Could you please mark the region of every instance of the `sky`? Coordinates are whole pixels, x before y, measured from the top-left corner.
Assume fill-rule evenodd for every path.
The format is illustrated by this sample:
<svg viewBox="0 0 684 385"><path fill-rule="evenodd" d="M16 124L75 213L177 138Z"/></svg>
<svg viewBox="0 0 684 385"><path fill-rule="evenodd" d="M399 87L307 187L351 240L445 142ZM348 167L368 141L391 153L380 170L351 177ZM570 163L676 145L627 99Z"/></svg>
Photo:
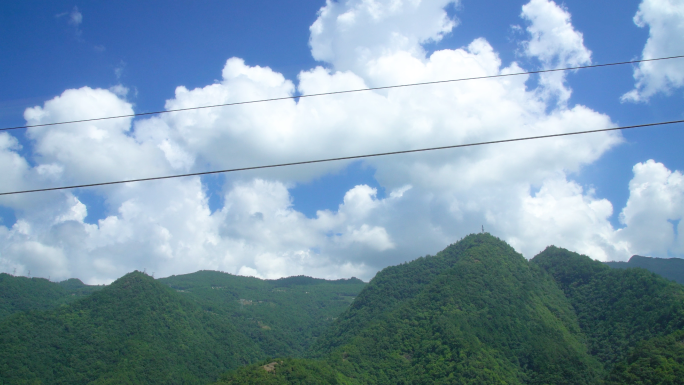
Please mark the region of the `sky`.
<svg viewBox="0 0 684 385"><path fill-rule="evenodd" d="M656 127L254 171L67 190L0 196L0 272L58 280L76 277L90 284L108 283L133 270L145 270L161 277L205 269L270 279L293 275L370 280L382 268L434 253L483 228L530 258L552 244L604 261L626 261L633 255L684 258L684 124ZM192 3L157 1L55 1L7 2L0 4L0 128L13 127L346 90L684 55L684 0L526 1L481 0L207 1ZM684 58L666 61L324 96L79 123L0 131L0 192L102 182L534 136L684 119Z"/></svg>

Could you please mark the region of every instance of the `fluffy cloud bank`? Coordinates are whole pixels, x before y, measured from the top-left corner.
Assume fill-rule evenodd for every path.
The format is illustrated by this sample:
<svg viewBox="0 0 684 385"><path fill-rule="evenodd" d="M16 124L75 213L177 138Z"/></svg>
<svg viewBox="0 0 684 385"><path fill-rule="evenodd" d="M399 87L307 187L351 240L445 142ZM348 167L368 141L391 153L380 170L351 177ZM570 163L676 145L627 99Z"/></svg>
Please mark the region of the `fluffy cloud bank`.
<svg viewBox="0 0 684 385"><path fill-rule="evenodd" d="M159 276L211 269L270 278L299 274L331 278L357 276L368 279L379 269L435 251L482 227L508 241L529 258L551 243L604 259L626 259L636 250L645 253L675 252L681 241L672 237L653 245L628 235L639 230L646 203L635 195L623 212L624 229L616 230L609 223L614 207L568 178L621 142L618 132L370 159L365 163L376 170L375 179L390 193L379 199L376 190L362 184L348 191L336 211L321 210L311 219L294 209L288 188L348 166L342 162L235 175L226 179L219 209L209 209L208 188L199 177L97 188L92 191L103 199L109 215L93 225L85 222L88 209L77 193L56 193L3 198L0 203L15 210L17 221L12 227L0 227L0 268L62 279L74 275L90 282L107 282L131 270L145 268ZM255 165L604 128L614 125L609 117L582 105L568 106L571 92L564 77L544 78L532 89L526 76L313 98L179 112L133 121L126 119L80 123L57 128L33 127L27 133L32 142L30 163L19 154L18 142L10 135L0 135L0 159L17 166L0 183L5 191L19 188L142 177L201 170ZM165 106L172 109L320 92L463 77L491 75L522 71L517 62L504 65L490 44L480 37L465 47L426 53L422 44L440 39L457 25L443 9L453 1L362 1L328 2L311 28L312 55L330 65L300 72L297 84L267 67L247 66L239 57L227 60L220 82L191 90L181 86ZM526 54L548 67L589 63L591 54L572 25L569 11L548 0L533 0L523 7L521 16L528 22L528 39L523 44ZM87 88L71 90L24 113L28 124L132 113L133 106L112 91ZM635 171L635 181L653 174L681 175L652 162ZM678 194L676 176L661 183L675 198ZM666 214L650 219L662 222L677 220L675 204Z"/></svg>

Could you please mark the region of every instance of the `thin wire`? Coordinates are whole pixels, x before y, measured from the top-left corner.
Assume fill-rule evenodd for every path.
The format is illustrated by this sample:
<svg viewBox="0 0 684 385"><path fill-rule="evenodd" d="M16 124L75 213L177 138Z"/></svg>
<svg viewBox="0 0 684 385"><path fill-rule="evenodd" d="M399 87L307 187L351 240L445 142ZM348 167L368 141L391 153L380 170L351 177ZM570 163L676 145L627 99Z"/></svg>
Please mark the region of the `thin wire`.
<svg viewBox="0 0 684 385"><path fill-rule="evenodd" d="M97 121L122 118L127 118L194 110L268 102L295 99L331 95L361 92L368 91L389 89L455 82L496 78L564 71L603 67L622 65L665 60L684 58L684 55L668 57L636 60L630 61L582 66L513 73L444 80L376 87L357 89L310 94L304 95L264 99L203 106L139 113L105 117L50 123L12 127L0 128L0 131L49 126Z"/></svg>
<svg viewBox="0 0 684 385"><path fill-rule="evenodd" d="M366 158L412 153L468 147L522 141L567 136L621 130L644 127L649 127L680 123L684 123L684 120L669 121L602 129L554 134L509 139L435 147L379 153L360 155L304 161L257 166L201 172L125 180L57 187L0 193L0 196L7 195L30 193L100 186L118 184L159 180L177 178L243 171L272 168L328 162Z"/></svg>

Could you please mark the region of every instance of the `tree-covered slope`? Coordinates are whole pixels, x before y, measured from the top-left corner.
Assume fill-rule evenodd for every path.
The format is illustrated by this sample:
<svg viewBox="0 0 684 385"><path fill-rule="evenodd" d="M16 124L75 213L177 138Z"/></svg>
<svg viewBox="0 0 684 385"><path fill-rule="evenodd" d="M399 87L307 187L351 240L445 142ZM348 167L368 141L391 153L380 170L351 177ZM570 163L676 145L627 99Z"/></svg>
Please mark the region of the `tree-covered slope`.
<svg viewBox="0 0 684 385"><path fill-rule="evenodd" d="M606 382L609 385L636 384L658 384L679 385L684 384L684 331L679 331L672 334L640 342L629 353L624 361L617 364L612 371Z"/></svg>
<svg viewBox="0 0 684 385"><path fill-rule="evenodd" d="M684 287L643 269L613 269L602 263L585 256L556 247L549 247L531 260L532 264L539 266L551 274L565 293L577 315L581 329L587 337L589 352L600 360L608 369L626 357L630 348L634 347L638 342L669 334L684 328Z"/></svg>
<svg viewBox="0 0 684 385"><path fill-rule="evenodd" d="M301 356L322 332L328 328L339 315L346 309L366 284L362 281L355 278L332 281L302 276L291 277L274 280L265 280L249 277L244 277L213 271L200 271L192 274L171 277L158 280L199 305L204 309L227 319L242 333L250 337L265 354L262 358L281 356Z"/></svg>
<svg viewBox="0 0 684 385"><path fill-rule="evenodd" d="M104 289L69 305L50 311L35 311L14 314L0 323L0 367L3 383L11 384L37 380L47 384L126 383L165 384L179 384L206 383L217 378L220 373L256 360L263 355L255 343L237 331L228 320L206 310L148 276L135 271L123 277Z"/></svg>
<svg viewBox="0 0 684 385"><path fill-rule="evenodd" d="M326 362L319 360L285 358L274 360L267 360L240 368L224 374L215 385L286 385L290 384L305 385L357 385L362 383L347 377Z"/></svg>
<svg viewBox="0 0 684 385"><path fill-rule="evenodd" d="M68 303L91 293L99 289L101 287L84 285L80 280L72 279L58 283L52 282L43 278L37 278L17 277L2 273L0 275L0 320L14 313L33 310L45 310L52 309L60 305Z"/></svg>
<svg viewBox="0 0 684 385"><path fill-rule="evenodd" d="M622 269L631 268L642 268L662 276L663 277L681 284L684 284L684 259L678 258L653 258L633 255L628 262L605 262L609 267Z"/></svg>
<svg viewBox="0 0 684 385"><path fill-rule="evenodd" d="M432 383L539 383L570 384L595 383L602 376L600 364L587 354L576 318L568 301L550 276L537 266L529 263L505 243L487 234L470 235L436 255L384 270L377 275L359 295L353 305L317 344L318 355L326 356L331 366L350 378L369 384ZM380 304L381 310L373 309Z"/></svg>

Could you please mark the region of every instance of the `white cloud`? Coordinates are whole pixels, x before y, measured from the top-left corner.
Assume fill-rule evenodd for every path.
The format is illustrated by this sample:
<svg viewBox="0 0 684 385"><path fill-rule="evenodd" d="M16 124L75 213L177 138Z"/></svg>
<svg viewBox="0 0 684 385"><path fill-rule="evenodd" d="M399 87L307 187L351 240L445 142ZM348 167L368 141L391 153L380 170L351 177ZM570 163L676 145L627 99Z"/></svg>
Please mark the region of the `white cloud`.
<svg viewBox="0 0 684 385"><path fill-rule="evenodd" d="M109 88L109 91L122 98L125 98L129 92L129 89L121 84L117 84Z"/></svg>
<svg viewBox="0 0 684 385"><path fill-rule="evenodd" d="M684 216L684 177L679 171L671 172L661 163L650 160L643 163L636 164L633 169L634 177L629 185L630 195L628 202L620 215L620 220L626 227L620 231L620 237L631 245L631 249L635 254L660 256L679 255L684 254L684 235L681 220ZM674 228L678 221L678 228Z"/></svg>
<svg viewBox="0 0 684 385"><path fill-rule="evenodd" d="M338 212L321 212L319 218L311 219L292 209L288 190L282 183L256 180L247 183L237 182L225 195L225 206L212 214L198 178L160 182L156 185L137 184L112 188L108 196L111 205L118 208L118 212L93 225L82 222L87 215L87 208L75 197L68 195L63 204L42 216L56 218L52 223L41 222L41 218L19 220L12 229L0 228L3 238L0 256L6 267L17 267L20 273L29 271L58 279L77 276L89 282L107 282L134 269L144 269L162 276L208 268L235 273L274 278L290 275L307 274L331 278L347 277L354 274L369 279L373 272L361 261L349 261L342 258L345 249L355 245L373 250L385 250L392 247L388 234L382 227L367 225L362 218L351 217L358 212L356 207L348 208L342 203ZM367 192L366 200L371 193L365 185L357 188Z"/></svg>
<svg viewBox="0 0 684 385"><path fill-rule="evenodd" d="M547 179L536 194L522 193L522 202L517 213L509 216L513 220L504 224L511 245L529 257L550 245L564 247L600 260L623 259L630 254L627 245L615 240L615 232L609 220L613 212L612 204L608 200L595 198L593 191L584 192L582 187L560 176L554 179Z"/></svg>
<svg viewBox="0 0 684 385"><path fill-rule="evenodd" d="M380 200L375 189L361 184L349 190L336 210L321 210L311 219L294 209L288 188L346 167L344 162L245 173L227 177L221 208L210 211L206 190L198 177L95 188L104 199L109 215L95 224L83 223L89 209L73 194L47 194L26 202L0 200L1 204L15 208L18 220L13 228L0 227L0 266L36 271L43 258L53 277L76 276L90 282L108 282L131 270L145 268L159 276L211 269L269 278L301 274L332 278L358 276L368 280L378 269L436 251L481 226L509 241L529 258L552 242L603 259L625 259L633 247L609 225L612 206L567 178L623 140L616 132L369 159L364 163L376 170L376 179L389 194ZM18 165L0 182L6 190L45 185L92 182L266 164L612 127L611 118L585 106L556 103L550 94L568 89L563 83L543 82L531 89L524 76L414 88L300 99L171 113L132 122L127 118L28 129L33 167L18 152L18 142L9 135L0 136L0 159ZM165 107L172 109L287 96L361 87L518 72L522 70L516 62L505 66L487 40L476 39L464 48L437 51L426 57L420 43L438 39L454 27L442 8L450 1L328 2L312 27L311 45L314 56L333 65L334 70L317 67L300 73L296 84L267 67L249 66L236 57L226 61L220 82L192 90L180 85ZM590 54L570 22L569 12L548 1L532 0L522 11L531 37L525 48L545 66L588 62ZM28 124L132 114L133 108L119 91L84 88L69 91L25 112Z"/></svg>
<svg viewBox="0 0 684 385"><path fill-rule="evenodd" d="M69 21L68 19L69 24L73 25L77 27L81 24L83 20L83 16L76 6L75 6L71 12L69 14Z"/></svg>
<svg viewBox="0 0 684 385"><path fill-rule="evenodd" d="M56 224L68 221L72 221L83 222L87 215L87 207L76 198L72 196L70 196L67 201L70 201L71 204L67 212L63 214L58 216L55 221Z"/></svg>
<svg viewBox="0 0 684 385"><path fill-rule="evenodd" d="M317 20L310 26L311 36L309 41L313 56L316 60L330 63L337 71L351 71L371 82L377 79L366 76L374 65L375 60L396 54L405 54L419 58L424 58L423 43L439 41L456 26L457 22L449 18L444 9L448 4L459 5L459 0L348 0L341 2L327 0L325 6L320 9Z"/></svg>
<svg viewBox="0 0 684 385"><path fill-rule="evenodd" d="M66 16L68 24L74 27L77 39L80 39L82 32L79 27L83 21L83 15L75 5L71 12L63 12L55 15L55 17L59 19Z"/></svg>
<svg viewBox="0 0 684 385"><path fill-rule="evenodd" d="M15 188L23 188L25 184L23 180L27 171L30 167L27 161L16 152L21 148L17 139L3 131L0 135L0 162L4 165L3 169L2 178L0 178L0 188L4 191L9 191Z"/></svg>
<svg viewBox="0 0 684 385"><path fill-rule="evenodd" d="M643 0L634 18L635 24L642 28L649 26L649 37L643 50L642 59L649 59L681 55L684 50L684 0ZM633 73L636 81L635 89L623 95L622 101L640 102L645 101L657 93L661 92L668 93L677 88L684 86L684 66L681 59L640 63Z"/></svg>
<svg viewBox="0 0 684 385"><path fill-rule="evenodd" d="M575 30L571 22L571 14L551 0L532 0L522 7L521 17L530 23L527 29L531 39L523 43L525 55L539 59L543 69L551 69L586 65L591 63L591 52L584 45L582 33ZM566 75L565 71L540 74L540 83L544 85L543 92L558 96L559 103L566 103L570 97L571 90L564 85Z"/></svg>
<svg viewBox="0 0 684 385"><path fill-rule="evenodd" d="M157 143L144 143L133 136L130 131L132 117L54 126L32 127L27 130L27 135L33 142L33 155L40 164L51 164L62 168L63 181L70 183L107 181L119 179L166 174L170 167ZM110 91L84 87L65 91L60 95L44 103L44 107L38 106L29 108L23 113L28 125L34 125L64 121L81 120L110 116L132 115L134 111L131 104L121 99Z"/></svg>

